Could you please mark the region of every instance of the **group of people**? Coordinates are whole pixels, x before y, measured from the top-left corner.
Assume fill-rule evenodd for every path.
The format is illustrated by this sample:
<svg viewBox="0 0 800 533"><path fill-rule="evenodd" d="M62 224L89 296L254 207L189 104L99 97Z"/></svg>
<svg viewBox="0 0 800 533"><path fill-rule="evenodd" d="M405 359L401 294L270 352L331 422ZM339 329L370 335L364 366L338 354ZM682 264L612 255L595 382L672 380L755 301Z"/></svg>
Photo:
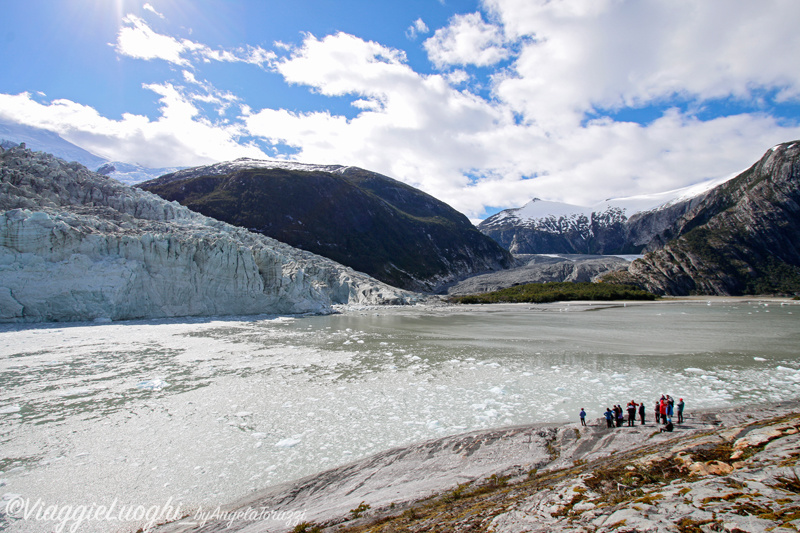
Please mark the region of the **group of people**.
<svg viewBox="0 0 800 533"><path fill-rule="evenodd" d="M646 416L646 409L644 403L637 403L632 399L627 405L624 410L621 405L615 405L613 409L607 408L604 414L608 428L621 427L625 424L625 414L627 411L627 426L631 427L635 426L636 419L638 414L641 424L645 424ZM672 431L674 427L672 420L674 414L677 414L677 423L684 423L683 415L685 403L681 397L676 405L674 398L668 395L662 395L660 399L656 402L654 411L656 424L661 424L665 427L660 431ZM585 409L581 408L579 415L582 426L586 425L585 419L587 415Z"/></svg>

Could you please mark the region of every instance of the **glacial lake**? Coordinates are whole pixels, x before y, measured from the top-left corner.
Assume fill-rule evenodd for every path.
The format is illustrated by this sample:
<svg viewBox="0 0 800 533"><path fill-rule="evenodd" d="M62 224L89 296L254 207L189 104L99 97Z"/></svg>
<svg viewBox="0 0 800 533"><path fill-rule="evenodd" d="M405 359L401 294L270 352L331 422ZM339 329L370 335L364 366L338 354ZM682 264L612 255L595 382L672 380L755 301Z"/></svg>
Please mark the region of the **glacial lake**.
<svg viewBox="0 0 800 533"><path fill-rule="evenodd" d="M213 508L263 488L349 462L392 447L478 429L541 422L576 422L579 409L585 406L592 424L608 406L645 401L648 419L661 393L685 399L687 411L800 397L800 301L714 300L582 305L425 306L351 309L329 316L211 318L88 324L1 325L0 339L0 493L7 502L16 495L54 505L163 505L166 501L180 502L184 509ZM47 524L21 521L6 523L12 531L47 530Z"/></svg>

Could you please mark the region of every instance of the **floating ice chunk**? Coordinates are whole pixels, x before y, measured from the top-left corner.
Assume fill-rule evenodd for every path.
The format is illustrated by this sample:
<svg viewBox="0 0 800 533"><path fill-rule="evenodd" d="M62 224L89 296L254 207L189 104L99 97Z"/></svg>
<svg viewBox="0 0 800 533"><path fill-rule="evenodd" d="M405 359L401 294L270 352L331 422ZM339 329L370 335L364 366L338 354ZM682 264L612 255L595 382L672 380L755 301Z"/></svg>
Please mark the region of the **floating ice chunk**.
<svg viewBox="0 0 800 533"><path fill-rule="evenodd" d="M251 434L252 437L258 439L263 439L267 437L267 433L259 432L255 432Z"/></svg>
<svg viewBox="0 0 800 533"><path fill-rule="evenodd" d="M428 430L433 430L441 427L441 425L438 420L433 420L435 421L429 421L426 426Z"/></svg>
<svg viewBox="0 0 800 533"><path fill-rule="evenodd" d="M758 357L754 357L752 358L756 361L766 361L766 359L764 358Z"/></svg>
<svg viewBox="0 0 800 533"><path fill-rule="evenodd" d="M235 416L242 418L251 416L252 414L252 412L246 411L240 411L236 413L235 412Z"/></svg>
<svg viewBox="0 0 800 533"><path fill-rule="evenodd" d="M301 443L301 440L293 438L287 438L281 440L275 444L275 447L287 448L291 448L296 446Z"/></svg>
<svg viewBox="0 0 800 533"><path fill-rule="evenodd" d="M504 395L505 393L505 391L503 387L494 387L490 389L490 392L497 395Z"/></svg>
<svg viewBox="0 0 800 533"><path fill-rule="evenodd" d="M159 379L152 380L148 380L137 383L137 388L143 390L160 390L170 385L169 383L163 380Z"/></svg>
<svg viewBox="0 0 800 533"><path fill-rule="evenodd" d="M706 371L702 369L690 367L684 369L685 372L696 373L705 373Z"/></svg>
<svg viewBox="0 0 800 533"><path fill-rule="evenodd" d="M12 404L14 405L9 405L2 407L0 407L0 414L8 414L20 412L21 408L19 404Z"/></svg>
<svg viewBox="0 0 800 533"><path fill-rule="evenodd" d="M627 376L624 374L618 373L616 373L611 376L614 379L625 379Z"/></svg>
<svg viewBox="0 0 800 533"><path fill-rule="evenodd" d="M382 346L388 346L388 343L386 342L380 342L379 345Z"/></svg>

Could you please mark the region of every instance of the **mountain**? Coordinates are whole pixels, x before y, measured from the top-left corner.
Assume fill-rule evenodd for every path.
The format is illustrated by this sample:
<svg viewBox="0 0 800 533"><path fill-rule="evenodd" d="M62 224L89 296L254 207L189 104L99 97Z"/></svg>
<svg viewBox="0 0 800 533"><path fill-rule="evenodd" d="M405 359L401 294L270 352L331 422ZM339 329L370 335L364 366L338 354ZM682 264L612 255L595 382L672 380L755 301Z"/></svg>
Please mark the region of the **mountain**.
<svg viewBox="0 0 800 533"><path fill-rule="evenodd" d="M721 180L708 181L698 185L651 195L643 195L607 200L592 206L582 206L534 199L523 207L505 210L486 219L478 225L478 229L515 254L637 254L662 244L660 234L666 230L681 216L698 203L711 188L731 178L727 177Z"/></svg>
<svg viewBox="0 0 800 533"><path fill-rule="evenodd" d="M509 253L476 229L465 216L433 197L391 178L356 167L315 165L278 161L244 159L181 171L138 185L143 189L180 203L199 213L251 230L332 259L395 286L413 290L435 292L443 290L447 285L470 275L509 267L514 262Z"/></svg>
<svg viewBox="0 0 800 533"><path fill-rule="evenodd" d="M59 135L48 130L14 123L0 123L0 141L9 141L2 146L6 149L24 142L27 148L33 150L47 152L68 161L75 161L91 169L95 169L99 166L107 162L107 160L89 152L63 139Z"/></svg>
<svg viewBox="0 0 800 533"><path fill-rule="evenodd" d="M21 143L25 143L26 147L32 150L45 152L67 161L75 161L90 169L96 169L97 172L129 185L153 179L168 173L171 173L186 167L150 168L139 165L121 162L112 162L89 152L78 146L65 140L57 134L44 129L13 123L0 123L0 145L6 150L17 146Z"/></svg>
<svg viewBox="0 0 800 533"><path fill-rule="evenodd" d="M605 280L633 283L658 294L687 295L691 294L728 295L777 293L800 293L800 140L774 146L754 165L733 179L713 189L661 234L666 244L631 264L627 272L610 274Z"/></svg>
<svg viewBox="0 0 800 533"><path fill-rule="evenodd" d="M47 154L18 147L0 151L0 321L11 322L96 320L245 314L327 312L335 304L377 304L414 302L420 297L390 287L332 261L193 212L188 209L90 171L76 162L68 163Z"/></svg>

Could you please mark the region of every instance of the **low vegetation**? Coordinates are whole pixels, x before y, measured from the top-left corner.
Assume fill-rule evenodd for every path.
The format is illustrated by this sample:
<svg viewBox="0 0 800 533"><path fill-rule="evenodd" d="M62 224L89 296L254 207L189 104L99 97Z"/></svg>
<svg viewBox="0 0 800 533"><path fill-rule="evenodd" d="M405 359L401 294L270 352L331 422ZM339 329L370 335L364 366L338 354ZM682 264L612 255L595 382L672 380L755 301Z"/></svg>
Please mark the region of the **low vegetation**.
<svg viewBox="0 0 800 533"><path fill-rule="evenodd" d="M451 297L450 302L468 304L491 303L546 303L560 301L588 300L595 301L630 300L655 300L658 296L633 286L602 283L581 282L577 283L565 282L558 283L535 283L520 285L488 293Z"/></svg>

